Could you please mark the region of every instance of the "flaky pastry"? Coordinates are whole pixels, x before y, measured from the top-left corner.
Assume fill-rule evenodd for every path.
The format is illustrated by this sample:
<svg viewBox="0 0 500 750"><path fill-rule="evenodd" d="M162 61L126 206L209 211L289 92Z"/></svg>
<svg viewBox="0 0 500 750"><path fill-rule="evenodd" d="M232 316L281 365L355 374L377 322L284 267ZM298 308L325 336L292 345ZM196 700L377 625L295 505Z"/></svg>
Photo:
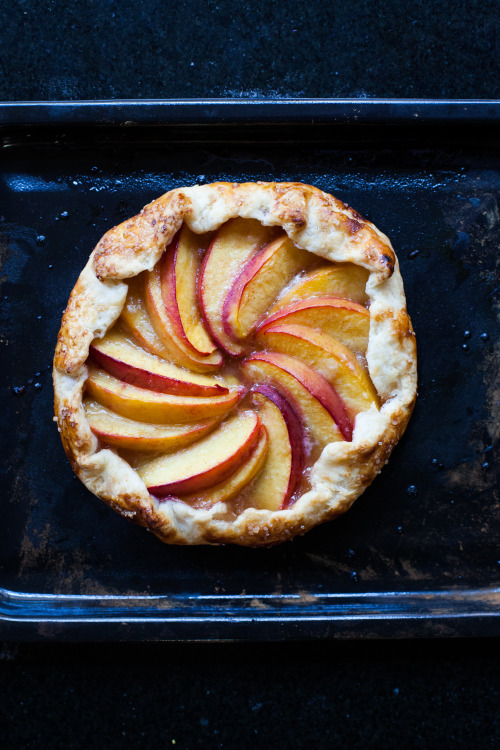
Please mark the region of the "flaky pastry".
<svg viewBox="0 0 500 750"><path fill-rule="evenodd" d="M396 256L387 237L347 205L316 188L298 183L217 183L172 190L143 208L141 213L107 232L94 249L72 292L62 320L54 360L55 413L64 448L74 470L86 487L120 514L149 529L164 542L174 544L234 544L250 546L270 545L285 541L345 512L380 472L407 425L416 397L416 345ZM236 512L227 498L200 505L186 501L182 493L191 497L208 486L206 477L183 482L174 453L150 455L143 470L144 456L130 457L130 440L122 451L91 427L101 392L115 387L112 375L95 370L109 355L115 323L121 318L129 291L128 279L153 273L183 227L214 242L215 231L240 219L251 220L269 234L259 248L260 266L271 257L270 244L288 241L293 252L304 252L314 273L328 264L347 264L367 270L364 308L352 301L348 309L367 318L368 341L365 352L342 355L367 383L365 391L373 394L362 407L350 409L348 391L342 406L329 409L335 416L331 442L323 441L310 464L302 462L307 474L306 483L295 477L294 493L277 510L263 498L256 506L241 504ZM289 418L271 371L280 359L289 365L285 377L300 379L302 371L291 370L293 335L317 353L322 331L304 332L304 298L298 308L289 292L289 279L283 271L286 302L280 309L294 313L283 322L279 306L273 303L256 339L252 338L255 328L239 315L240 337L233 337L236 313L229 311L223 324L206 325L217 344L222 338L222 353L213 346L195 355L194 362L213 362L215 376L198 371L187 397L175 395L175 387L165 387L160 399L152 395L151 415L161 407L166 415L154 429L165 446L170 438L179 448L179 461L190 455L184 427L167 425L169 410L181 403L227 403L227 414L200 411L199 432L215 446L220 420L228 416L223 428L246 448L245 461L253 460L257 471L268 450L269 430L262 427L257 404L274 400L289 431L298 430L293 413ZM228 444L219 448L226 473L217 475L218 487L236 476L242 465ZM314 379L329 380L328 361L311 357L295 367L317 369ZM217 376L218 357L234 364L228 388ZM329 310L341 303L312 294L324 320L329 321ZM163 491L152 489L161 471L169 471L170 483ZM259 394L254 393L256 363L267 374ZM158 361L151 387L161 378L174 379ZM194 443L193 461L204 461L203 443ZM140 361L160 360L148 344ZM246 288L239 277L232 280L241 300ZM239 380L235 369L246 355L242 368L246 374ZM334 372L331 391L339 401ZM244 403L244 410L233 416L236 403ZM256 266L255 252L244 259ZM88 393L95 397L97 405L89 406ZM133 418L133 413L123 412L120 419ZM184 360L172 364L188 369ZM211 341L203 331L198 340ZM182 350L189 360L190 344ZM121 398L119 387L114 397L117 404ZM300 419L300 407L290 409ZM250 336L251 346L245 347L245 336ZM272 279L282 271L272 269ZM294 277L304 281L304 271ZM344 344L334 345L344 353Z"/></svg>

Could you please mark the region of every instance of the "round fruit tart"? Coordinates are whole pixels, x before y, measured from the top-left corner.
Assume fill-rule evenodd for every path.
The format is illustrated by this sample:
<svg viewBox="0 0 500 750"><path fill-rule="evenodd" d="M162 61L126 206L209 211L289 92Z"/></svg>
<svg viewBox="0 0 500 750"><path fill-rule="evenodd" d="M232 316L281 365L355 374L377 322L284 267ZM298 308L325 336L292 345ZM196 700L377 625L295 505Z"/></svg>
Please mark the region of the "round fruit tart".
<svg viewBox="0 0 500 750"><path fill-rule="evenodd" d="M416 348L397 260L388 238L348 206L314 187L297 183L216 183L172 190L145 207L139 215L108 231L97 245L73 289L62 321L54 361L55 412L63 444L76 474L90 490L123 515L148 528L164 542L180 544L236 544L254 546L277 544L344 512L380 472L408 422L416 396Z"/></svg>

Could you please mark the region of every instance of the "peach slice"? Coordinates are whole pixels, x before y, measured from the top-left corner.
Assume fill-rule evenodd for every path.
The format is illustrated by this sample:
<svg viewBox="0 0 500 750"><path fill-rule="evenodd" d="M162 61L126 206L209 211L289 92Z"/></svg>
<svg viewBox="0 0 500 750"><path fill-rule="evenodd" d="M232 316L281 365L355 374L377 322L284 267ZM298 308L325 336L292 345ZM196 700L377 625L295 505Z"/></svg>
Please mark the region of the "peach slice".
<svg viewBox="0 0 500 750"><path fill-rule="evenodd" d="M209 508L219 502L226 502L237 496L254 478L259 472L263 465L267 455L269 447L269 440L267 431L265 427L261 426L260 436L257 444L247 461L233 474L226 480L202 492L194 493L182 496L182 501L198 508Z"/></svg>
<svg viewBox="0 0 500 750"><path fill-rule="evenodd" d="M220 418L214 418L195 424L169 425L154 424L141 422L121 417L92 399L85 399L84 406L87 419L92 430L97 437L104 442L119 448L138 451L161 451L165 452L181 449L198 440L216 427L220 423Z"/></svg>
<svg viewBox="0 0 500 750"><path fill-rule="evenodd" d="M317 296L332 296L350 299L361 304L365 304L369 300L365 290L369 272L364 268L351 263L336 263L323 266L300 278L286 289L271 310L272 313L288 305L292 302Z"/></svg>
<svg viewBox="0 0 500 750"><path fill-rule="evenodd" d="M299 360L290 356L274 352L264 352L253 355L245 360L242 365L243 372L252 378L254 382L273 385L291 402L299 413L312 441L322 449L328 443L345 439L349 442L352 438L352 424L347 415L344 405L335 391L323 377Z"/></svg>
<svg viewBox="0 0 500 750"><path fill-rule="evenodd" d="M179 340L183 341L186 347L196 355L207 356L214 352L216 347L209 335L201 317L197 296L197 280L199 268L201 264L201 253L207 249L208 241L191 231L184 225L162 258L160 273L162 295L166 313L170 319L174 331Z"/></svg>
<svg viewBox="0 0 500 750"><path fill-rule="evenodd" d="M345 404L349 417L353 421L359 412L369 409L373 403L379 408L379 399L368 374L361 365L354 354L349 349L334 338L305 326L288 324L271 326L259 334L258 340L265 348L301 359L325 378L335 389Z"/></svg>
<svg viewBox="0 0 500 750"><path fill-rule="evenodd" d="M160 393L128 384L90 365L86 385L87 391L95 400L124 417L154 424L171 424L201 421L205 419L225 415L237 404L243 392L243 388L234 388L217 396L208 397L182 396L174 394Z"/></svg>
<svg viewBox="0 0 500 750"><path fill-rule="evenodd" d="M228 392L228 388L213 378L193 373L169 363L164 360L146 352L131 341L121 332L113 328L102 340L95 339L90 348L90 353L94 362L110 374L132 385L163 393L172 393L188 396L213 396Z"/></svg>
<svg viewBox="0 0 500 750"><path fill-rule="evenodd" d="M228 336L237 341L246 338L254 329L258 321L265 313L280 291L299 271L312 263L315 259L314 255L298 247L285 235L278 238L264 247L246 263L226 297L222 313L224 329Z"/></svg>
<svg viewBox="0 0 500 750"><path fill-rule="evenodd" d="M138 473L151 493L159 497L175 494L179 495L196 492L224 481L234 473L249 457L260 436L261 422L256 413L249 411L231 417L214 432L183 451L175 454L162 456L138 467Z"/></svg>
<svg viewBox="0 0 500 750"><path fill-rule="evenodd" d="M274 511L285 509L291 502L304 468L304 432L298 416L287 400L275 389L268 385L261 385L252 396L258 407L260 417L269 435L269 449L265 463L252 488L244 501L252 507Z"/></svg>
<svg viewBox="0 0 500 750"><path fill-rule="evenodd" d="M271 241L277 232L274 228L265 227L257 221L252 219L236 218L222 225L206 253L199 275L198 286L198 294L202 314L212 337L218 346L228 353L238 357L243 351L242 347L231 339L224 329L222 314L226 298L243 265L265 245Z"/></svg>
<svg viewBox="0 0 500 750"><path fill-rule="evenodd" d="M368 310L358 303L348 300L331 297L317 297L292 303L269 317L260 325L258 331L261 332L274 325L289 324L307 325L337 339L344 344L357 352L364 354L367 348L370 322L370 316Z"/></svg>
<svg viewBox="0 0 500 750"><path fill-rule="evenodd" d="M144 295L145 274L141 274L128 280L128 292L125 304L119 319L120 323L130 332L137 343L151 353L161 357L169 359L171 356L170 352L157 335L154 329L145 306Z"/></svg>
<svg viewBox="0 0 500 750"><path fill-rule="evenodd" d="M223 362L223 358L221 352L215 351L207 356L197 354L192 346L183 335L178 335L170 317L165 308L162 292L160 270L160 264L156 264L154 268L146 273L145 296L146 307L150 317L154 330L177 364L199 372L205 372L220 368Z"/></svg>

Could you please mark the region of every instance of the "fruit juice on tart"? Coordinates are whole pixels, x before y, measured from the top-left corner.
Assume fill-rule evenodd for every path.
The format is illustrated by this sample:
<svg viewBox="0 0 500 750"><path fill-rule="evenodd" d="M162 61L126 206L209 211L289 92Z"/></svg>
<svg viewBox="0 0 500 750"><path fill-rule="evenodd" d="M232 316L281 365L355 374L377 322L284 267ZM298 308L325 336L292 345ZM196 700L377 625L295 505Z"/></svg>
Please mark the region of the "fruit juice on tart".
<svg viewBox="0 0 500 750"><path fill-rule="evenodd" d="M93 251L72 292L63 317L54 360L55 413L63 444L74 471L91 491L124 516L146 527L166 543L270 545L284 541L346 511L380 472L407 425L416 397L416 347L397 260L388 238L344 203L313 187L297 183L216 183L172 190L145 207L138 215L107 232Z"/></svg>

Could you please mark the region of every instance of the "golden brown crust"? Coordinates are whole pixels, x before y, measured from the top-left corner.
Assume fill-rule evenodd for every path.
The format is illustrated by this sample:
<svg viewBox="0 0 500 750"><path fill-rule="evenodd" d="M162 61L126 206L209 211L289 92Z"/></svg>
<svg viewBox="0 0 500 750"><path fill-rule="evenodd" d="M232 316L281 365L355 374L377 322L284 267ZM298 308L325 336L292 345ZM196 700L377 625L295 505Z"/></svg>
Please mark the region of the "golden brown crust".
<svg viewBox="0 0 500 750"><path fill-rule="evenodd" d="M313 187L297 183L216 183L173 190L146 206L139 215L110 230L99 242L74 288L62 320L54 362L55 411L64 447L73 468L86 486L118 512L150 530L164 542L179 544L212 544L231 543L249 546L266 546L280 543L346 511L377 475L406 428L416 397L416 341L406 309L403 286L395 254L387 237L347 205ZM180 502L160 502L149 494L142 480L125 461L110 449L102 448L90 429L82 405L82 394L87 372L85 364L92 339L105 333L120 314L128 288L122 281L153 267L184 221L196 233L210 232L235 216L253 218L268 226L281 226L297 245L332 261L356 263L370 270L367 292L370 299L370 332L367 358L370 374L383 405L357 416L352 442L335 442L327 446L311 472L311 489L287 510L275 512L248 508L233 521L224 520L226 508L222 502L208 510L196 510Z"/></svg>
<svg viewBox="0 0 500 750"><path fill-rule="evenodd" d="M112 278L127 278L131 267L137 259L148 268L153 268L159 256L191 211L191 201L180 191L171 191L142 209L139 215L128 220L108 231L99 242L94 252L94 264L96 275L99 279ZM148 256L152 257L152 263L148 263Z"/></svg>

